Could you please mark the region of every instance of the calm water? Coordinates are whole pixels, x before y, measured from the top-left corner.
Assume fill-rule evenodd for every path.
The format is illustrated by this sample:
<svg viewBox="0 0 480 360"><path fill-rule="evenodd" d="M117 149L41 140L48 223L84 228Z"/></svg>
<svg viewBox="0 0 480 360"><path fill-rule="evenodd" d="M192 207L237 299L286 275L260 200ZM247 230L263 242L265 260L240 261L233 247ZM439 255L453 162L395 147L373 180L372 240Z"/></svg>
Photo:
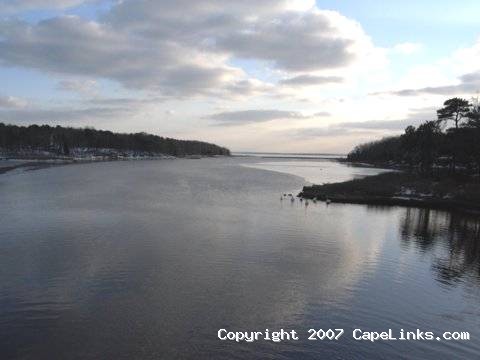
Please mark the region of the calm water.
<svg viewBox="0 0 480 360"><path fill-rule="evenodd" d="M337 161L318 160L314 160L298 159L269 161L264 159L256 161L245 161L244 166L272 171L300 176L305 179L304 184L317 184L341 182L350 180L363 178L367 176L374 175L392 170L364 167L348 165L349 164L341 165Z"/></svg>
<svg viewBox="0 0 480 360"><path fill-rule="evenodd" d="M306 181L299 177L240 165L260 166L257 159L225 159L119 162L67 166L0 176L0 359L9 359L315 359L477 359L480 353L480 331L479 220L474 218L442 212L403 208L383 208L358 205L312 204L308 207L279 200L279 193L299 191ZM352 331L356 328L373 331L395 330L470 331L472 341L387 341L372 343L352 340ZM302 339L296 342L273 342L237 343L217 340L217 331L221 328L237 331L296 329ZM337 341L306 341L309 328L345 328L345 334ZM334 163L318 165L327 168L324 182L350 173L350 177L358 176L358 169Z"/></svg>

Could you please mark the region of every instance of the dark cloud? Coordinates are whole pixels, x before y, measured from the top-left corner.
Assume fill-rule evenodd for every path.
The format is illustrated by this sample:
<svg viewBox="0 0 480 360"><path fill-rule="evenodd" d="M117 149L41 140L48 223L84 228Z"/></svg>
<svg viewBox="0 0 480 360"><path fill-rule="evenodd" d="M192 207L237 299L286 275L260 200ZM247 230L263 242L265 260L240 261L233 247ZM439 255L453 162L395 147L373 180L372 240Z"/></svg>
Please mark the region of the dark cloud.
<svg viewBox="0 0 480 360"><path fill-rule="evenodd" d="M296 138L302 139L322 137L329 137L344 136L349 135L353 133L360 133L351 129L336 127L325 127L321 128L315 127L317 128L304 128L292 130L288 130L288 134Z"/></svg>
<svg viewBox="0 0 480 360"><path fill-rule="evenodd" d="M435 120L436 118L436 109L432 107L426 107L428 108L413 109L410 113L405 119L391 120L374 120L358 122L345 122L334 125L339 128L360 129L378 130L397 131L403 131L407 127L411 125L417 126L426 121Z"/></svg>
<svg viewBox="0 0 480 360"><path fill-rule="evenodd" d="M297 112L286 111L276 110L244 110L246 111L241 111L223 112L210 115L205 118L209 119L219 121L223 123L252 123L265 122L280 119L297 119L304 118L304 116Z"/></svg>
<svg viewBox="0 0 480 360"><path fill-rule="evenodd" d="M7 123L22 123L51 124L77 125L80 123L87 122L96 123L100 120L110 120L122 115L133 114L133 110L131 109L119 107L115 108L109 107L93 107L89 108L77 109L61 108L53 109L31 108L22 109L0 110L0 122Z"/></svg>
<svg viewBox="0 0 480 360"><path fill-rule="evenodd" d="M0 63L5 66L23 66L53 73L79 75L95 78L105 78L115 80L130 88L157 90L169 95L182 96L213 93L227 84L235 84L239 75L237 71L222 65L216 66L193 60L199 55L192 54L189 50L170 43L153 45L147 41L136 38L128 34L114 32L106 26L84 20L71 16L63 16L41 22L37 25L15 22L3 23L0 32Z"/></svg>
<svg viewBox="0 0 480 360"><path fill-rule="evenodd" d="M363 129L388 130L403 130L412 123L408 120L404 119L402 120L393 120L387 121L379 120L375 120L359 122L349 122L339 123L337 126L340 128Z"/></svg>
<svg viewBox="0 0 480 360"><path fill-rule="evenodd" d="M259 22L250 27L249 31L242 29L237 29L229 33L218 36L215 43L215 48L228 52L239 58L262 60L271 62L278 68L290 71L307 71L323 69L339 68L350 64L355 58L355 54L349 50L354 40L338 36L328 15L320 13L310 13L304 14L288 13L278 17L273 21Z"/></svg>
<svg viewBox="0 0 480 360"><path fill-rule="evenodd" d="M459 78L460 83L456 85L451 85L431 87L427 87L416 89L406 89L395 91L376 93L371 95L385 95L407 96L430 95L443 95L447 96L461 94L472 94L480 90L480 72L476 72L463 75Z"/></svg>
<svg viewBox="0 0 480 360"><path fill-rule="evenodd" d="M419 120L403 119L401 120L375 120L359 122L349 122L339 123L337 126L340 128L360 129L383 130L403 130L410 125L418 125L425 120Z"/></svg>
<svg viewBox="0 0 480 360"><path fill-rule="evenodd" d="M415 109L405 119L395 120L375 120L355 122L343 122L324 127L306 128L297 129L289 132L295 137L300 138L330 137L355 135L359 136L370 135L374 137L379 135L384 136L397 134L410 125L417 126L426 121L434 120L436 116L435 108L427 108Z"/></svg>
<svg viewBox="0 0 480 360"><path fill-rule="evenodd" d="M460 78L461 82L465 84L480 84L480 72L473 72L475 73L470 73L462 75Z"/></svg>
<svg viewBox="0 0 480 360"><path fill-rule="evenodd" d="M83 3L97 1L99 0L3 0L0 4L0 13L13 13L23 11L39 9L43 10L48 9L60 9L67 8L79 5Z"/></svg>
<svg viewBox="0 0 480 360"><path fill-rule="evenodd" d="M281 80L280 84L284 85L293 86L311 86L327 84L332 83L339 83L343 82L343 78L336 76L326 76L304 75L301 75L290 78Z"/></svg>
<svg viewBox="0 0 480 360"><path fill-rule="evenodd" d="M226 86L225 90L228 96L249 96L267 94L270 96L276 96L280 97L284 95L277 92L274 86L272 85L249 79L245 80L242 80Z"/></svg>
<svg viewBox="0 0 480 360"><path fill-rule="evenodd" d="M137 107L145 105L154 104L159 104L166 101L166 98L162 97L147 97L143 98L135 97L126 97L110 98L98 97L94 97L87 100L86 103L91 105L103 107L113 107L126 108Z"/></svg>
<svg viewBox="0 0 480 360"><path fill-rule="evenodd" d="M304 115L298 112L293 111L271 110L246 110L242 111L221 112L207 116L203 118L217 121L223 125L258 123L272 121L272 120L289 119L305 119L323 116L328 116L329 114L324 112L311 115Z"/></svg>

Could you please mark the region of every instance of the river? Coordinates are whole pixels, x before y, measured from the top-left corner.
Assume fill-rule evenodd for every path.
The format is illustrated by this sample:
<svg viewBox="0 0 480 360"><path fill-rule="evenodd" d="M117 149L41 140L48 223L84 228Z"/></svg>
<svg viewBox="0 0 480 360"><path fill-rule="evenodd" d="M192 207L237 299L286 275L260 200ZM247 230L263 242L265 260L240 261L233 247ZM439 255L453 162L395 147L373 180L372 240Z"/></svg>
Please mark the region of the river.
<svg viewBox="0 0 480 360"><path fill-rule="evenodd" d="M301 202L280 201L280 193L298 193L307 182L335 182L373 174L381 170L360 168L320 159L231 158L114 162L62 166L0 175L0 359L397 359L474 359L480 354L480 220L461 214L412 208L319 203L306 206ZM352 336L355 329L366 331L431 331L437 335L455 331L470 332L470 341L358 341ZM218 339L218 330L236 331L295 330L300 340L277 342L262 340L249 343ZM337 340L308 341L308 329L344 329L344 334Z"/></svg>

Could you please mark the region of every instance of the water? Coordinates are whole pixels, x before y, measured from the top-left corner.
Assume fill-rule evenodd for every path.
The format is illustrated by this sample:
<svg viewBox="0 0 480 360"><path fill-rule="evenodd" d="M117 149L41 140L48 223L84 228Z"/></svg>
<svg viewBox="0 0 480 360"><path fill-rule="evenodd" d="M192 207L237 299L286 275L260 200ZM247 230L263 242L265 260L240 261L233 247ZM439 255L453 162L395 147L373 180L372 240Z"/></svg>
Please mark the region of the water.
<svg viewBox="0 0 480 360"><path fill-rule="evenodd" d="M392 170L357 166L349 164L341 165L335 161L329 161L325 159L318 159L314 161L301 158L293 158L287 161L277 160L266 161L264 160L246 162L243 166L290 174L299 176L305 179L305 184L319 184L341 182L355 179L359 179Z"/></svg>
<svg viewBox="0 0 480 360"><path fill-rule="evenodd" d="M279 200L280 193L298 191L306 183L301 177L244 166L264 161L259 159L232 158L226 159L120 162L73 165L0 176L0 359L13 359L324 359L475 359L480 351L479 329L480 321L479 220L471 217L429 210L317 203L306 206ZM424 330L440 334L446 331L470 331L472 341L354 341L352 331L356 328L373 331ZM278 343L263 341L244 343L220 341L216 332L222 328L235 331L296 330L302 340ZM337 341L307 341L309 328L344 328L346 333ZM328 180L350 171L352 179L359 171L337 163L319 164L328 167Z"/></svg>
<svg viewBox="0 0 480 360"><path fill-rule="evenodd" d="M254 152L233 152L231 156L247 157L279 159L283 158L286 159L315 159L319 160L326 159L340 159L338 158L346 159L346 154L323 154L301 153L296 154L294 153L274 153L268 152L264 153Z"/></svg>

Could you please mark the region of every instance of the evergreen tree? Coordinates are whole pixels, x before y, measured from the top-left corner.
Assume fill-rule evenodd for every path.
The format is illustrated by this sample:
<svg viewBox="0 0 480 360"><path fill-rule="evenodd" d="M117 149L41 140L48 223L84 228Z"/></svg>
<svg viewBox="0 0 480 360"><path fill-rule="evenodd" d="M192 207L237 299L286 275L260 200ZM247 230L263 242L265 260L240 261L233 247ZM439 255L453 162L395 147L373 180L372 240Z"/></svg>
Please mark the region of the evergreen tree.
<svg viewBox="0 0 480 360"><path fill-rule="evenodd" d="M470 111L470 105L468 101L464 99L458 98L452 98L444 102L444 107L438 110L437 111L438 122L442 124L449 121L453 121L457 130L459 128L459 124L461 120L465 118Z"/></svg>

